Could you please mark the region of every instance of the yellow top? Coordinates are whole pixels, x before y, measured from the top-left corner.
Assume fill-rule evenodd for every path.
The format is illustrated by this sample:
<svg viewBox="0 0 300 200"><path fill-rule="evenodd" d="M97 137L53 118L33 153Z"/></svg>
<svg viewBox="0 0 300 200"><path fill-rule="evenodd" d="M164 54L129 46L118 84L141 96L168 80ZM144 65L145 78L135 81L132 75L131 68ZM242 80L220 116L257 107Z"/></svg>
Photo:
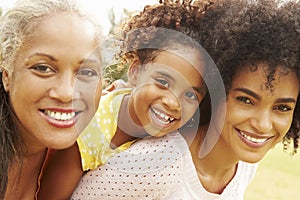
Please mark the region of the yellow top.
<svg viewBox="0 0 300 200"><path fill-rule="evenodd" d="M97 112L83 132L82 132L77 140L81 156L82 166L84 171L92 169L96 169L97 167L106 163L109 158L116 154L129 148L134 141L131 141L124 144L115 149L111 149L110 146L111 140L115 134L117 129L117 125L119 112L121 104L125 95L131 93L132 89L120 89L113 91L106 95L101 97L101 98Z"/></svg>

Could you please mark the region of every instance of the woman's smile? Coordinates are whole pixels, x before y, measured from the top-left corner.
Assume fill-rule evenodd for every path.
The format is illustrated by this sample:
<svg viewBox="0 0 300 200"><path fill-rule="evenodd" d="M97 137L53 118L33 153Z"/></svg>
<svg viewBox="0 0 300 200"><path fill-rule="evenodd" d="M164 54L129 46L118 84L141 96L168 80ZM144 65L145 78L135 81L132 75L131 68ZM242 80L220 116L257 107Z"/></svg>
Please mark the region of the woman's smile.
<svg viewBox="0 0 300 200"><path fill-rule="evenodd" d="M240 137L241 141L242 141L247 145L253 148L259 148L265 145L270 139L274 137L274 136L269 137L265 137L259 136L254 133L252 133L240 130L236 128L234 129L237 131L237 135Z"/></svg>

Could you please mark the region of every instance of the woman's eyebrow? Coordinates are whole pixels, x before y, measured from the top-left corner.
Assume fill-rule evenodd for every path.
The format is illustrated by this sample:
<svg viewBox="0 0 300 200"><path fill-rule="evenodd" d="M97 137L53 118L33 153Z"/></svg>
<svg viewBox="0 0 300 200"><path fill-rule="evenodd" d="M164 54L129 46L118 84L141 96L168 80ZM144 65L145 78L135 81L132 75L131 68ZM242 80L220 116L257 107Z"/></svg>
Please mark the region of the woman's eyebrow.
<svg viewBox="0 0 300 200"><path fill-rule="evenodd" d="M234 91L240 91L245 93L259 100L261 100L261 96L250 90L245 88L235 88ZM291 97L286 97L288 98L279 98L275 100L275 103L296 103L296 99Z"/></svg>
<svg viewBox="0 0 300 200"><path fill-rule="evenodd" d="M278 98L280 99L276 99L275 103L296 103L296 99L292 98Z"/></svg>
<svg viewBox="0 0 300 200"><path fill-rule="evenodd" d="M253 97L259 100L261 100L261 96L258 94L246 88L236 88L232 90L237 91L239 91L247 94L248 95Z"/></svg>

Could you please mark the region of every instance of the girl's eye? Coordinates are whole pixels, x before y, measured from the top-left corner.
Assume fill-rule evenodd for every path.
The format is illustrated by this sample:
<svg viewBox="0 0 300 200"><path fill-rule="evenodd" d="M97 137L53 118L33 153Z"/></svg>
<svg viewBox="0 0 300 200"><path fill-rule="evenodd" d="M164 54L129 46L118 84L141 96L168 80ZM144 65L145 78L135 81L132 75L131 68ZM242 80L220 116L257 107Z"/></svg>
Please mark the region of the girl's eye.
<svg viewBox="0 0 300 200"><path fill-rule="evenodd" d="M277 110L282 112L286 112L291 110L293 109L289 106L285 105L279 105L275 107L274 110Z"/></svg>
<svg viewBox="0 0 300 200"><path fill-rule="evenodd" d="M168 81L164 79L158 78L154 79L161 85L167 88L170 86Z"/></svg>
<svg viewBox="0 0 300 200"><path fill-rule="evenodd" d="M186 93L186 97L187 97L191 100L198 100L198 99L197 95L193 92L188 92Z"/></svg>
<svg viewBox="0 0 300 200"><path fill-rule="evenodd" d="M237 100L243 103L248 104L252 104L251 100L249 98L242 96L240 96L236 98Z"/></svg>
<svg viewBox="0 0 300 200"><path fill-rule="evenodd" d="M96 73L98 72L93 69L87 68L82 68L84 69L80 69L76 74L76 77L82 80L87 81L94 80L98 78L98 75L101 73Z"/></svg>
<svg viewBox="0 0 300 200"><path fill-rule="evenodd" d="M34 66L29 69L31 69L37 72L42 73L51 73L55 71L51 68L51 67L47 65L43 65L39 64L40 65L34 65Z"/></svg>

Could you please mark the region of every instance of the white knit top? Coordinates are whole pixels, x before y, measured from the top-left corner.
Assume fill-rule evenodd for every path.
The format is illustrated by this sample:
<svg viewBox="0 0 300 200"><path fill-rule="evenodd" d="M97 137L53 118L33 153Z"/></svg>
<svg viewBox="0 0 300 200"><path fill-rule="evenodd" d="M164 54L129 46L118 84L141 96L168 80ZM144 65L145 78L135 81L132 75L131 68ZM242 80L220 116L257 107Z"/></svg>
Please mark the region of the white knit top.
<svg viewBox="0 0 300 200"><path fill-rule="evenodd" d="M206 200L216 199L223 200L242 200L247 186L253 177L257 168L257 164L251 164L243 162L239 162L236 174L235 176L225 189L221 195L210 193L203 188L198 178L188 146L185 140L178 132L172 133L160 138L146 138L138 141L132 145L129 149L114 156L104 165L95 170L89 172L82 177L79 184L75 190L71 199L76 200L101 199L106 200L140 200L144 199L167 200L191 200L195 199Z"/></svg>

